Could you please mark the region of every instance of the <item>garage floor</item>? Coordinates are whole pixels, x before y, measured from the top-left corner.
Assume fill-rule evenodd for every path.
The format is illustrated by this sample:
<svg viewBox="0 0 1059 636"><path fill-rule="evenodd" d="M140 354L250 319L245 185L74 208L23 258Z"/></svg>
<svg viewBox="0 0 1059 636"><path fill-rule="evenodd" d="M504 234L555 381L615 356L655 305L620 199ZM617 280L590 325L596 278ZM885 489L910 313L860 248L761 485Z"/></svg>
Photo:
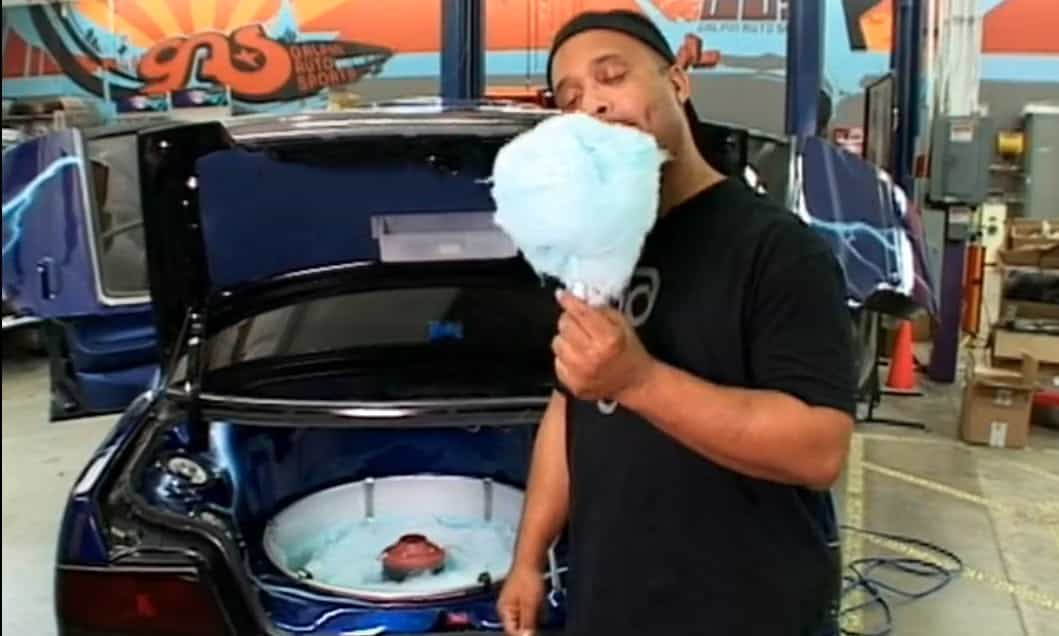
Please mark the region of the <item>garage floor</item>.
<svg viewBox="0 0 1059 636"><path fill-rule="evenodd" d="M928 433L874 424L862 425L853 444L848 468L835 493L844 523L880 531L910 535L938 544L958 554L967 564L963 574L936 596L896 607L894 633L903 636L1059 636L1059 434L1038 428L1027 451L1007 451L968 447L953 439L960 396L952 387L927 387L927 398L886 398L879 415L919 420L929 427ZM22 357L9 359L4 347L2 416L3 552L3 635L53 635L51 576L57 525L65 496L83 463L109 427L112 418L51 424L46 421L47 389L46 367L41 361ZM921 556L920 549L850 535L843 546L848 559L864 556ZM872 633L878 626L877 612L855 617L846 627Z"/></svg>

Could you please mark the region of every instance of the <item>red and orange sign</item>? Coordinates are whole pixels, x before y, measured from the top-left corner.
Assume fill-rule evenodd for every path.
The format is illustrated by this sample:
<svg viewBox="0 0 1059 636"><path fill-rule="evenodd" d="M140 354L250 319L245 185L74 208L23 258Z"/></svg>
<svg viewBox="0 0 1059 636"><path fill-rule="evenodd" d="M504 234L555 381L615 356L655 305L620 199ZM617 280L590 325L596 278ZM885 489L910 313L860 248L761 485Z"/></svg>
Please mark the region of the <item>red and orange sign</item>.
<svg viewBox="0 0 1059 636"><path fill-rule="evenodd" d="M4 30L3 73L5 78L64 76L88 92L102 97L105 83L112 97L127 93L163 94L201 82L230 87L234 98L254 102L282 101L314 95L325 87L346 84L381 71L391 56L405 53L438 54L441 44L441 8L443 0L76 0L64 8L63 18L6 20ZM586 10L617 9L639 10L649 5L647 0L485 0L486 48L490 51L526 51L528 56L548 47L556 30L573 15ZM1059 55L1059 41L1052 32L1059 21L1059 0L1003 0L985 15L983 51L990 54ZM748 23L783 22L794 0L649 0L656 13L672 24ZM893 0L827 0L829 15L833 8L846 22L849 41L828 46L848 44L852 51L887 52L891 46ZM717 57L708 51L696 57L698 66L715 65ZM7 10L42 14L42 6ZM740 50L725 50L725 54L739 56Z"/></svg>
<svg viewBox="0 0 1059 636"><path fill-rule="evenodd" d="M228 86L236 98L246 101L257 102L295 99L315 94L325 87L354 82L366 74L379 72L391 53L387 49L340 41L316 43L283 43L270 38L260 25L249 25L237 29L227 36L217 32L205 32L190 36L179 36L165 40L153 46L140 60L137 70L145 94L161 94L185 88L196 71L198 80ZM202 61L197 61L200 50L207 53ZM348 58L352 63L346 67L338 65Z"/></svg>

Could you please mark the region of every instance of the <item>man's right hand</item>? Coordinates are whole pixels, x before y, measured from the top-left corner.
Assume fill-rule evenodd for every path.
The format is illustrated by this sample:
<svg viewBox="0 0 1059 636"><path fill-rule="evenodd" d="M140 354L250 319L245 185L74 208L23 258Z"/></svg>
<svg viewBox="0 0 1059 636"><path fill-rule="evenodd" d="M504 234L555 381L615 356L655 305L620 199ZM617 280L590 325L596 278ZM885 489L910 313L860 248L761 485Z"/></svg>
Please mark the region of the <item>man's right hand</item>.
<svg viewBox="0 0 1059 636"><path fill-rule="evenodd" d="M569 481L566 456L566 401L561 393L555 392L550 401L537 432L530 469L523 515L513 560L514 564L506 578L497 603L497 609L507 636L532 636L537 628L538 616L545 594L543 567L549 548L558 536L567 517L569 490Z"/></svg>
<svg viewBox="0 0 1059 636"><path fill-rule="evenodd" d="M545 585L542 573L535 568L515 565L507 576L497 603L497 609L507 636L531 636L535 633L539 611L544 598Z"/></svg>

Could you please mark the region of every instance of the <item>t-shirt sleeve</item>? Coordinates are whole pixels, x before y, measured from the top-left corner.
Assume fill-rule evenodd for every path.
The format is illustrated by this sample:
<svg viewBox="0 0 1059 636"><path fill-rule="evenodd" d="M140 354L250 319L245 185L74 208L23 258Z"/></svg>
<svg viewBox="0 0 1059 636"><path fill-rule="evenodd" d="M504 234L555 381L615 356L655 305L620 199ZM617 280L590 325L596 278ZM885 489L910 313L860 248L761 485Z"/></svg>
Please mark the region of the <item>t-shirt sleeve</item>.
<svg viewBox="0 0 1059 636"><path fill-rule="evenodd" d="M786 393L812 406L833 408L854 415L856 407L851 316L845 301L844 277L832 252L808 227L786 224L779 236L769 242L751 300L748 316L750 377L754 387Z"/></svg>

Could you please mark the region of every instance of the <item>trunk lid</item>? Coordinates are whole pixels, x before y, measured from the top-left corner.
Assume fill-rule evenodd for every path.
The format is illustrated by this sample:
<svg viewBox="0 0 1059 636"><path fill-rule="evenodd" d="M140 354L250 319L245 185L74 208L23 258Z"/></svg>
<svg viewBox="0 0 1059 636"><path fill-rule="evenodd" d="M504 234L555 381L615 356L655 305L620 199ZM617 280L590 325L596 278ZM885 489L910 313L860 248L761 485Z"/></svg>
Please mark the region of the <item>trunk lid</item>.
<svg viewBox="0 0 1059 636"><path fill-rule="evenodd" d="M266 292L282 288L296 279L309 287L339 270L399 263L410 267L435 262L493 262L517 256L491 222L493 206L487 181L495 152L501 145L550 113L536 108L457 105L397 104L354 111L168 126L140 135L141 167L151 290L163 360L182 353L182 341L194 324L205 336L279 302Z"/></svg>

